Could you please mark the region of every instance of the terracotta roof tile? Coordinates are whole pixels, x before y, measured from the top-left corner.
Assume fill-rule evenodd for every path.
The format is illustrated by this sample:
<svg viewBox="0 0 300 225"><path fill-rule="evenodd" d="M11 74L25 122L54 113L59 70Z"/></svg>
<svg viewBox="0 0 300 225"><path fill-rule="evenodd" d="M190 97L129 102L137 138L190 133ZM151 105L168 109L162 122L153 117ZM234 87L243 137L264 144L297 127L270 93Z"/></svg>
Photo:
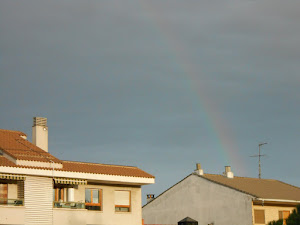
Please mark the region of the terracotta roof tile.
<svg viewBox="0 0 300 225"><path fill-rule="evenodd" d="M60 169L54 169L60 171L64 171L86 173L111 175L126 176L136 177L153 178L155 177L148 173L136 167L123 166L92 163L79 162L69 161L62 161L56 158L47 152L39 148L28 141L19 136L26 136L24 133L17 131L0 130L0 148L6 153L12 157L16 159L34 161L49 162L51 158L51 160L55 162L62 163L64 168ZM0 156L0 166L14 167L29 168L36 168L46 170L52 170L52 168L27 166L17 165L4 157L5 156Z"/></svg>
<svg viewBox="0 0 300 225"><path fill-rule="evenodd" d="M214 182L224 185L229 187L249 194L259 198L270 199L274 199L291 200L300 201L300 188L285 183L277 180L241 177L228 178L222 175L205 174L203 177Z"/></svg>
<svg viewBox="0 0 300 225"><path fill-rule="evenodd" d="M24 133L17 131L0 130L0 149L1 149L6 153L15 159L33 161L48 162L51 160L57 163L61 163L61 161L53 156L47 152L46 152L30 142L22 138L21 136L26 136Z"/></svg>
<svg viewBox="0 0 300 225"><path fill-rule="evenodd" d="M3 156L0 155L0 166L11 167L16 167L16 164L9 160Z"/></svg>
<svg viewBox="0 0 300 225"><path fill-rule="evenodd" d="M63 161L63 169L58 169L56 168L53 170L58 171L74 172L85 173L99 174L110 175L121 176L136 177L151 178L155 178L154 176L136 167L113 165L100 164L92 163L77 162L69 161ZM27 166L17 165L3 156L0 156L0 166L10 167L25 168L48 170L52 170L52 168Z"/></svg>
<svg viewBox="0 0 300 225"><path fill-rule="evenodd" d="M123 176L142 177L149 178L153 178L155 177L136 167L125 166L113 165L100 164L92 163L77 162L71 161L63 161L63 170L77 172L92 173L99 174L116 175Z"/></svg>
<svg viewBox="0 0 300 225"><path fill-rule="evenodd" d="M6 132L18 134L20 136L26 136L26 137L28 136L24 133L20 131L9 130L1 129L0 128L0 132Z"/></svg>

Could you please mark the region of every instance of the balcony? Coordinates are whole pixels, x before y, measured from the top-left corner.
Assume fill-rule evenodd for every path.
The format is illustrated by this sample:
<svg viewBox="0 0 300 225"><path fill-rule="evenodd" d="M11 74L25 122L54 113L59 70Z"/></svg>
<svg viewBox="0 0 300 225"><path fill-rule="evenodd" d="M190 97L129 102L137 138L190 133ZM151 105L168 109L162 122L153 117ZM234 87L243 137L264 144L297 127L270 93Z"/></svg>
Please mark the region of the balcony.
<svg viewBox="0 0 300 225"><path fill-rule="evenodd" d="M77 209L85 209L85 203L79 202L68 202L58 201L54 201L53 203L53 207L56 208L62 208Z"/></svg>
<svg viewBox="0 0 300 225"><path fill-rule="evenodd" d="M24 204L24 200L22 199L14 199L0 198L0 205L13 206L23 206Z"/></svg>

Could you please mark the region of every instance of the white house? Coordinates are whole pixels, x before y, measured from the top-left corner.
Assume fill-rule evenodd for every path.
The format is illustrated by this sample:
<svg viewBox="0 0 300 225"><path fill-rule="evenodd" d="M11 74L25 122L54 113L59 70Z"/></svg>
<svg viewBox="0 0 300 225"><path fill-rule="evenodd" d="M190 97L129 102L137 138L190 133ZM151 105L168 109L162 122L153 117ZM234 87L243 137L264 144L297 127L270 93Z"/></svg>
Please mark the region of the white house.
<svg viewBox="0 0 300 225"><path fill-rule="evenodd" d="M142 225L141 196L141 186L154 183L155 180L153 176L136 167L124 166L68 161L61 160L48 153L48 130L46 118L35 117L33 127L33 143L28 141L25 134L18 131L0 130L0 224L51 225L84 225L88 224L99 225Z"/></svg>
<svg viewBox="0 0 300 225"><path fill-rule="evenodd" d="M145 221L145 225L177 225L177 222L186 217L189 217L197 221L199 225L205 225L209 224L220 225L252 225L267 224L271 221L280 219L286 219L295 208L296 205L300 204L300 188L287 184L277 180L240 177L235 176L228 165L223 175L205 174L201 168L200 164L197 164L197 169L192 173L155 198L150 200L147 204L143 206L143 217Z"/></svg>

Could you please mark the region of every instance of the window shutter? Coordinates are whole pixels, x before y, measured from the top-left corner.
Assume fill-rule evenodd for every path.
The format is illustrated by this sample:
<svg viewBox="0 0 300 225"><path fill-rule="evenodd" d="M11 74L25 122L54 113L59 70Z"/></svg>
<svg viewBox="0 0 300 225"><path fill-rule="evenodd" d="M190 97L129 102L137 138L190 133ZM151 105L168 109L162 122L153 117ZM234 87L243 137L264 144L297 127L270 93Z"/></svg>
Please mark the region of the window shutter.
<svg viewBox="0 0 300 225"><path fill-rule="evenodd" d="M118 206L130 206L130 191L115 191L115 205Z"/></svg>
<svg viewBox="0 0 300 225"><path fill-rule="evenodd" d="M283 219L283 211L279 211L279 219Z"/></svg>
<svg viewBox="0 0 300 225"><path fill-rule="evenodd" d="M265 211L263 210L254 210L254 215L255 223L258 224L265 224Z"/></svg>
<svg viewBox="0 0 300 225"><path fill-rule="evenodd" d="M8 197L8 185L6 184L0 184L0 198L5 199Z"/></svg>

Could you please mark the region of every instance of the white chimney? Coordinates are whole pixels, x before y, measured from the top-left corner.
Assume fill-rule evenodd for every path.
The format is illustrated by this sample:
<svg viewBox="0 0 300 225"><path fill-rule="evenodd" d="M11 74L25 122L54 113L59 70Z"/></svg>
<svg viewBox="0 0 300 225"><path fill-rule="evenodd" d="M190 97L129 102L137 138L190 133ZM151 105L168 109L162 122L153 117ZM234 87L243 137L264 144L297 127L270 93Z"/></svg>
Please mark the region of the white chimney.
<svg viewBox="0 0 300 225"><path fill-rule="evenodd" d="M228 178L234 178L234 174L233 173L231 170L231 166L225 166L225 170L224 175Z"/></svg>
<svg viewBox="0 0 300 225"><path fill-rule="evenodd" d="M33 119L32 136L32 140L33 144L34 144L45 151L48 152L48 131L47 122L47 118L38 117L34 117Z"/></svg>
<svg viewBox="0 0 300 225"><path fill-rule="evenodd" d="M196 166L195 174L196 172L197 174L202 176L203 175L204 175L203 169L201 169L201 164L199 163L197 163Z"/></svg>

